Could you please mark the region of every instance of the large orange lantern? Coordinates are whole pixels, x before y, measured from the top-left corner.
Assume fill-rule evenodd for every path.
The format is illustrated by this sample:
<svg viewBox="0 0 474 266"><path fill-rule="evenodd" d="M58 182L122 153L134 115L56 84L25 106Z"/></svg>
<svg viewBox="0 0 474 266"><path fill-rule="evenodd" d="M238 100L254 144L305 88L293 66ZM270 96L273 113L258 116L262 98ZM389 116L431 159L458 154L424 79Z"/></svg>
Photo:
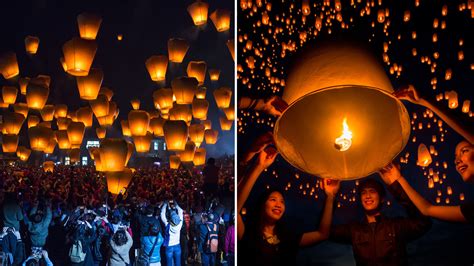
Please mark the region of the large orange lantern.
<svg viewBox="0 0 474 266"><path fill-rule="evenodd" d="M224 111L225 115L228 120L234 120L235 118L235 111L234 106L229 106L231 107L221 109Z"/></svg>
<svg viewBox="0 0 474 266"><path fill-rule="evenodd" d="M189 136L190 140L194 142L197 147L201 147L200 146L204 139L205 128L204 125L200 124L193 124L189 126Z"/></svg>
<svg viewBox="0 0 474 266"><path fill-rule="evenodd" d="M99 94L97 98L94 100L92 100L89 102L91 107L94 114L97 118L105 116L109 113L109 102L108 97L102 94Z"/></svg>
<svg viewBox="0 0 474 266"><path fill-rule="evenodd" d="M51 105L46 105L42 108L40 112L41 116L44 121L52 121L54 117L55 110L55 106Z"/></svg>
<svg viewBox="0 0 474 266"><path fill-rule="evenodd" d="M377 171L392 161L405 146L408 141L410 133L410 119L402 102L393 96L393 88L383 68L372 54L359 46L349 42L336 43L332 42L309 47L299 55L288 75L284 92L282 98L290 105L276 122L274 129L275 142L279 152L293 166L305 172L325 178L348 180L365 177Z"/></svg>
<svg viewBox="0 0 474 266"><path fill-rule="evenodd" d="M195 77L198 81L198 85L202 85L204 83L207 69L207 66L205 62L203 61L191 61L188 63L187 72L188 77Z"/></svg>
<svg viewBox="0 0 474 266"><path fill-rule="evenodd" d="M26 100L27 104L30 109L35 109L39 110L43 108L46 103L47 100L49 95L49 88L47 87L42 86L34 84L30 82L27 87Z"/></svg>
<svg viewBox="0 0 474 266"><path fill-rule="evenodd" d="M232 58L235 62L235 52L234 39L229 39L231 40L228 40L226 44L228 48L230 53L231 53Z"/></svg>
<svg viewBox="0 0 474 266"><path fill-rule="evenodd" d="M59 117L58 119L57 117L56 123L59 130L67 130L67 129L69 125L72 121L70 118Z"/></svg>
<svg viewBox="0 0 474 266"><path fill-rule="evenodd" d="M189 45L187 41L183 39L182 39L173 38L168 40L168 51L169 61L170 61L174 63L182 63L183 60L189 48Z"/></svg>
<svg viewBox="0 0 474 266"><path fill-rule="evenodd" d="M172 120L180 120L184 121L188 124L191 122L192 118L192 114L191 110L188 105L183 105L177 104L171 109L170 110L170 115L169 119Z"/></svg>
<svg viewBox="0 0 474 266"><path fill-rule="evenodd" d="M57 142L54 136L54 134L53 134L48 143L45 149L44 148L44 153L47 154L53 154L56 146Z"/></svg>
<svg viewBox="0 0 474 266"><path fill-rule="evenodd" d="M213 94L218 108L228 108L232 99L232 91L230 88L226 87L222 87L216 90L215 90Z"/></svg>
<svg viewBox="0 0 474 266"><path fill-rule="evenodd" d="M19 73L19 68L18 63L15 52L8 52L1 55L0 56L0 72L6 80L14 77L18 75Z"/></svg>
<svg viewBox="0 0 474 266"><path fill-rule="evenodd" d="M219 79L220 74L220 70L218 69L209 69L209 76L211 81L218 81Z"/></svg>
<svg viewBox="0 0 474 266"><path fill-rule="evenodd" d="M103 171L110 172L119 172L124 170L127 160L127 156L129 148L128 149L128 144L125 140L121 139L110 138L106 138L101 141L100 147L99 152L100 150L100 158L102 165Z"/></svg>
<svg viewBox="0 0 474 266"><path fill-rule="evenodd" d="M59 130L55 132L55 134L59 149L66 150L71 148L71 143L70 143L68 135L67 130Z"/></svg>
<svg viewBox="0 0 474 266"><path fill-rule="evenodd" d="M12 86L3 86L2 91L3 102L6 104L14 104L16 100L18 92L18 90L16 87Z"/></svg>
<svg viewBox="0 0 474 266"><path fill-rule="evenodd" d="M80 148L71 148L68 153L70 158L70 162L73 164L77 164L75 163L80 162Z"/></svg>
<svg viewBox="0 0 474 266"><path fill-rule="evenodd" d="M166 120L160 117L155 117L157 118L152 118L150 121L149 129L153 132L154 136L159 137L165 136L164 135L163 126L166 121Z"/></svg>
<svg viewBox="0 0 474 266"><path fill-rule="evenodd" d="M95 100L99 93L103 79L103 70L96 68L92 68L87 76L80 76L76 77L77 86L79 91L80 98L86 100Z"/></svg>
<svg viewBox="0 0 474 266"><path fill-rule="evenodd" d="M197 99L204 99L206 98L206 94L207 88L205 87L199 87L199 88L196 93L196 95L195 95Z"/></svg>
<svg viewBox="0 0 474 266"><path fill-rule="evenodd" d="M210 16L211 19L218 32L221 32L229 30L230 26L230 22L231 12L227 10L220 9L216 9Z"/></svg>
<svg viewBox="0 0 474 266"><path fill-rule="evenodd" d="M26 92L27 86L30 80L31 79L27 77L23 77L19 79L18 83L20 88L20 92L22 95L26 95Z"/></svg>
<svg viewBox="0 0 474 266"><path fill-rule="evenodd" d="M132 137L133 136L145 136L147 135L150 119L148 114L146 111L138 110L132 110L128 115L128 122Z"/></svg>
<svg viewBox="0 0 474 266"><path fill-rule="evenodd" d="M233 121L231 120L229 120L225 117L221 117L223 116L219 117L221 129L223 131L227 131L231 129L233 124Z"/></svg>
<svg viewBox="0 0 474 266"><path fill-rule="evenodd" d="M108 101L111 101L114 94L114 93L110 88L106 87L101 87L101 89L99 91L99 95L105 95L107 97Z"/></svg>
<svg viewBox="0 0 474 266"><path fill-rule="evenodd" d="M115 122L116 114L112 113L105 116L97 118L98 121L100 126L104 127L108 127L113 125L114 120Z"/></svg>
<svg viewBox="0 0 474 266"><path fill-rule="evenodd" d="M205 164L206 160L206 149L204 148L197 148L194 154L193 163L196 166L200 166Z"/></svg>
<svg viewBox="0 0 474 266"><path fill-rule="evenodd" d="M98 127L97 129L96 127L96 133L98 138L100 139L104 139L106 136L106 128L102 127Z"/></svg>
<svg viewBox="0 0 474 266"><path fill-rule="evenodd" d="M128 168L126 168L122 171L116 172L107 172L105 173L107 181L108 192L109 192L114 195L125 192L131 180L133 175L132 171Z"/></svg>
<svg viewBox="0 0 474 266"><path fill-rule="evenodd" d="M45 161L43 164L43 168L44 172L49 172L53 173L54 171L54 162L52 161Z"/></svg>
<svg viewBox="0 0 474 266"><path fill-rule="evenodd" d="M137 152L140 153L149 152L150 148L150 146L153 136L149 131L145 136L133 136L134 145Z"/></svg>
<svg viewBox="0 0 474 266"><path fill-rule="evenodd" d="M26 118L28 116L29 110L28 105L25 103L17 103L13 105L14 112L17 113L21 114Z"/></svg>
<svg viewBox="0 0 474 266"><path fill-rule="evenodd" d="M192 4L187 7L188 12L192 18L195 25L198 26L202 25L207 23L208 12L209 4L198 0Z"/></svg>
<svg viewBox="0 0 474 266"><path fill-rule="evenodd" d="M180 77L172 80L171 84L173 92L176 98L176 103L179 104L191 104L193 100L198 85L198 81L196 78L192 77Z"/></svg>
<svg viewBox="0 0 474 266"><path fill-rule="evenodd" d="M202 123L205 127L205 130L212 129L212 121L210 120L203 120Z"/></svg>
<svg viewBox="0 0 474 266"><path fill-rule="evenodd" d="M99 30L102 21L101 17L95 14L87 13L82 13L77 16L77 19L79 31L81 38L89 40L95 40Z"/></svg>
<svg viewBox="0 0 474 266"><path fill-rule="evenodd" d="M192 105L192 113L194 118L197 119L203 120L207 119L207 115L209 106L209 102L207 100L203 99L194 99Z"/></svg>
<svg viewBox="0 0 474 266"><path fill-rule="evenodd" d="M180 163L181 165L180 157L177 155L171 155L169 156L170 164L170 169L179 169Z"/></svg>
<svg viewBox="0 0 474 266"><path fill-rule="evenodd" d="M30 141L30 146L32 150L39 151L44 151L47 147L50 141L50 140L53 136L53 130L49 128L40 126L36 126L28 129L28 133Z"/></svg>
<svg viewBox="0 0 474 266"><path fill-rule="evenodd" d="M138 99L132 99L130 102L132 106L133 110L139 110L140 108L140 100Z"/></svg>
<svg viewBox="0 0 474 266"><path fill-rule="evenodd" d="M83 138L85 130L85 126L84 123L80 122L71 122L68 127L67 130L68 137L71 144L72 145L81 145Z"/></svg>
<svg viewBox="0 0 474 266"><path fill-rule="evenodd" d="M121 122L122 132L123 136L126 136L131 137L132 136L131 133L129 126L129 124L127 120L122 120Z"/></svg>
<svg viewBox="0 0 474 266"><path fill-rule="evenodd" d="M77 122L81 122L84 123L85 127L91 127L93 124L93 113L90 107L80 107L76 112L76 116Z"/></svg>
<svg viewBox="0 0 474 266"><path fill-rule="evenodd" d="M188 136L188 128L186 122L180 120L174 121L169 120L164 123L163 129L166 145L168 150L175 151L184 151L185 147Z"/></svg>
<svg viewBox="0 0 474 266"><path fill-rule="evenodd" d="M30 115L28 118L27 122L28 126L28 128L30 128L39 124L40 122L40 117L39 117L35 115Z"/></svg>
<svg viewBox="0 0 474 266"><path fill-rule="evenodd" d="M158 108L156 109L167 110L173 107L173 90L168 88L157 89L153 94L153 96L155 107Z"/></svg>
<svg viewBox="0 0 474 266"><path fill-rule="evenodd" d="M207 129L205 131L205 138L206 144L215 144L217 142L218 138L218 134L219 132L217 130Z"/></svg>
<svg viewBox="0 0 474 266"><path fill-rule="evenodd" d="M68 73L74 76L86 76L89 74L89 70L92 64L95 54L97 50L97 45L94 40L87 40L79 38L74 38L63 45L63 51L66 67L67 65L67 73Z"/></svg>
<svg viewBox="0 0 474 266"><path fill-rule="evenodd" d="M21 146L17 148L17 155L20 160L24 162L28 160L31 154L31 150L25 147Z"/></svg>
<svg viewBox="0 0 474 266"><path fill-rule="evenodd" d="M168 62L168 57L164 55L154 55L147 59L145 63L150 76L153 81L164 81L166 77L166 74Z"/></svg>
<svg viewBox="0 0 474 266"><path fill-rule="evenodd" d="M421 143L418 147L418 154L417 165L422 166L420 167L425 167L429 166L432 162L432 158L428 149L425 144Z"/></svg>
<svg viewBox="0 0 474 266"><path fill-rule="evenodd" d="M3 143L2 141L2 151L5 153L15 153L17 150L19 139L19 135L5 134L2 136Z"/></svg>
<svg viewBox="0 0 474 266"><path fill-rule="evenodd" d="M28 36L26 37L25 38L25 48L27 53L30 54L36 54L39 46L39 42L40 42L39 38L34 36Z"/></svg>
<svg viewBox="0 0 474 266"><path fill-rule="evenodd" d="M67 116L68 110L68 106L64 104L58 104L54 106L54 116L56 119L59 118L66 118Z"/></svg>
<svg viewBox="0 0 474 266"><path fill-rule="evenodd" d="M183 162L189 162L193 161L194 155L196 149L196 145L192 141L188 141L185 146L185 150L179 153L180 160Z"/></svg>
<svg viewBox="0 0 474 266"><path fill-rule="evenodd" d="M11 134L18 135L21 129L22 125L25 120L25 116L19 113L14 112L14 113L10 112L6 112L4 113L3 114L3 127L2 132L5 134Z"/></svg>

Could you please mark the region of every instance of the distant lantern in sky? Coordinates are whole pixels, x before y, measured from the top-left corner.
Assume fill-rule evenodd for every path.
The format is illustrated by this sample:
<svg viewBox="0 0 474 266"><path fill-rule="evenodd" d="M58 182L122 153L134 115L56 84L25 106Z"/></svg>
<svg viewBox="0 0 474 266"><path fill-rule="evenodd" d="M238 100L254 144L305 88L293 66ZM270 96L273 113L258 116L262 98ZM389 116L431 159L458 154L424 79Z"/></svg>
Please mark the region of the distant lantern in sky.
<svg viewBox="0 0 474 266"><path fill-rule="evenodd" d="M199 85L200 85L204 84L207 68L206 62L202 61L190 61L188 64L187 69L187 73L188 77L195 77L198 81Z"/></svg>
<svg viewBox="0 0 474 266"><path fill-rule="evenodd" d="M196 146L194 142L189 140L186 144L185 146L185 150L180 152L179 153L180 160L183 162L192 162L194 157L195 149L196 151Z"/></svg>
<svg viewBox="0 0 474 266"><path fill-rule="evenodd" d="M223 9L216 9L210 16L211 19L218 32L221 32L229 30L230 26L230 22L231 12L227 10Z"/></svg>
<svg viewBox="0 0 474 266"><path fill-rule="evenodd" d="M97 137L100 139L104 139L106 136L106 128L102 127L97 127L96 130Z"/></svg>
<svg viewBox="0 0 474 266"><path fill-rule="evenodd" d="M170 114L169 120L182 120L186 122L188 124L188 126L192 119L192 114L191 110L187 104L175 104L170 110L169 116Z"/></svg>
<svg viewBox="0 0 474 266"><path fill-rule="evenodd" d="M431 164L432 160L431 156L428 149L425 144L421 143L418 147L418 158L417 163L419 166L426 167Z"/></svg>
<svg viewBox="0 0 474 266"><path fill-rule="evenodd" d="M128 122L132 137L133 136L146 136L146 135L148 131L150 119L149 115L146 111L138 110L133 110L128 113Z"/></svg>
<svg viewBox="0 0 474 266"><path fill-rule="evenodd" d="M92 100L89 102L91 107L94 114L97 118L100 117L106 116L109 112L109 102L106 95L98 95L98 97L94 100Z"/></svg>
<svg viewBox="0 0 474 266"><path fill-rule="evenodd" d="M458 95L456 91L451 91L449 94L448 105L450 109L454 109L458 107Z"/></svg>
<svg viewBox="0 0 474 266"><path fill-rule="evenodd" d="M122 34L118 34L117 37L118 42L119 41L123 40L123 35Z"/></svg>
<svg viewBox="0 0 474 266"><path fill-rule="evenodd" d="M470 100L465 100L463 103L462 108L462 112L465 113L469 113L470 109Z"/></svg>
<svg viewBox="0 0 474 266"><path fill-rule="evenodd" d="M67 130L67 129L69 125L72 121L70 118L62 117L58 117L56 121L57 126L59 130Z"/></svg>
<svg viewBox="0 0 474 266"><path fill-rule="evenodd" d="M44 121L52 121L54 117L54 113L55 109L53 105L45 105L41 110L40 112L41 116Z"/></svg>
<svg viewBox="0 0 474 266"><path fill-rule="evenodd" d="M201 143L205 140L204 139L205 128L203 124L193 124L189 126L189 138L195 143L197 147L200 147Z"/></svg>
<svg viewBox="0 0 474 266"><path fill-rule="evenodd" d="M17 104L13 104L13 108L15 113L19 113L26 117L28 116L29 110L28 105L25 103L15 103Z"/></svg>
<svg viewBox="0 0 474 266"><path fill-rule="evenodd" d="M165 55L154 55L147 59L145 63L147 69L150 76L153 81L163 81L166 79L166 75L168 63L168 57Z"/></svg>
<svg viewBox="0 0 474 266"><path fill-rule="evenodd" d="M173 151L184 151L185 147L188 136L188 128L186 122L180 120L174 121L168 120L170 121L166 121L163 127L164 131L164 135L166 144L168 150Z"/></svg>
<svg viewBox="0 0 474 266"><path fill-rule="evenodd" d="M211 145L216 143L218 139L218 134L219 132L217 130L207 129L205 131L205 138L206 144L211 144Z"/></svg>
<svg viewBox="0 0 474 266"><path fill-rule="evenodd" d="M91 108L86 106L87 107L82 107L77 110L76 113L76 117L78 122L83 122L86 128L87 127L91 127L93 124L93 113Z"/></svg>
<svg viewBox="0 0 474 266"><path fill-rule="evenodd" d="M55 134L57 141L59 149L65 150L71 148L71 144L68 137L67 130L57 130L59 131L55 131Z"/></svg>
<svg viewBox="0 0 474 266"><path fill-rule="evenodd" d="M150 145L153 138L153 135L149 132L144 136L134 136L132 137L133 139L136 151L136 152L141 153L149 152L150 148Z"/></svg>
<svg viewBox="0 0 474 266"><path fill-rule="evenodd" d="M95 100L97 97L99 93L103 79L103 71L100 69L96 68L92 68L87 76L77 77L76 78L77 85L79 92L80 98L84 100Z"/></svg>
<svg viewBox="0 0 474 266"><path fill-rule="evenodd" d="M218 108L227 108L231 105L230 104L232 97L232 91L230 88L226 87L222 87L214 91L214 97Z"/></svg>
<svg viewBox="0 0 474 266"><path fill-rule="evenodd" d="M84 123L80 122L72 122L68 125L67 129L67 132L69 140L72 146L73 145L81 145L84 135L85 131L85 127Z"/></svg>
<svg viewBox="0 0 474 266"><path fill-rule="evenodd" d="M377 20L379 23L383 23L385 20L385 11L382 9L380 9L377 14Z"/></svg>
<svg viewBox="0 0 474 266"><path fill-rule="evenodd" d="M231 120L229 120L225 117L220 116L219 119L222 132L223 131L227 131L231 129L233 124L233 121Z"/></svg>
<svg viewBox="0 0 474 266"><path fill-rule="evenodd" d="M122 120L121 123L122 132L123 136L126 136L131 137L131 134L128 122L127 120Z"/></svg>
<svg viewBox="0 0 474 266"><path fill-rule="evenodd" d="M16 87L12 86L3 86L2 91L3 102L6 104L14 104L17 98L18 90Z"/></svg>
<svg viewBox="0 0 474 266"><path fill-rule="evenodd" d="M99 95L104 95L106 96L108 101L111 101L113 97L114 93L112 90L107 87L101 87L99 91Z"/></svg>
<svg viewBox="0 0 474 266"><path fill-rule="evenodd" d="M35 109L39 110L42 109L45 105L49 95L49 88L47 87L42 86L34 84L30 82L27 87L26 100L29 109Z"/></svg>
<svg viewBox="0 0 474 266"><path fill-rule="evenodd" d="M171 85L174 94L176 98L176 103L179 104L191 104L192 102L198 86L198 80L194 77L179 77L172 80ZM189 69L189 64L188 67Z"/></svg>
<svg viewBox="0 0 474 266"><path fill-rule="evenodd" d="M3 125L2 132L5 134L13 134L17 135L20 131L23 124L25 120L25 116L22 114L14 112L3 112Z"/></svg>
<svg viewBox="0 0 474 266"><path fill-rule="evenodd" d="M52 172L50 173L54 172L54 162L52 161L45 161L43 164L43 171L46 172Z"/></svg>
<svg viewBox="0 0 474 266"><path fill-rule="evenodd" d="M27 122L28 126L28 128L34 127L34 126L38 125L40 121L40 117L39 117L35 115L30 115L28 118Z"/></svg>
<svg viewBox="0 0 474 266"><path fill-rule="evenodd" d="M209 106L209 102L207 100L203 99L194 99L192 103L192 109L193 117L196 119L204 120L207 119L207 115Z"/></svg>
<svg viewBox="0 0 474 266"><path fill-rule="evenodd" d="M211 81L218 81L219 79L220 74L220 70L218 69L209 69L209 76Z"/></svg>
<svg viewBox="0 0 474 266"><path fill-rule="evenodd" d="M195 151L193 160L193 164L196 166L200 166L205 164L206 160L206 149L204 148L197 148Z"/></svg>
<svg viewBox="0 0 474 266"><path fill-rule="evenodd" d="M123 139L111 138L106 138L101 141L99 150L102 167L103 171L110 172L118 172L123 171L125 167L127 162L127 158L129 150L129 146L127 142Z"/></svg>
<svg viewBox="0 0 474 266"><path fill-rule="evenodd" d="M176 38L172 38L168 40L168 51L169 61L173 62L174 63L182 63L183 60L189 48L189 45L187 41L183 39Z"/></svg>
<svg viewBox="0 0 474 266"><path fill-rule="evenodd" d="M308 0L303 0L302 3L302 9L301 9L304 16L306 16L310 14L311 12L310 5L310 1Z"/></svg>
<svg viewBox="0 0 474 266"><path fill-rule="evenodd" d="M67 42L63 46L63 51L66 67L67 65L67 72L74 76L87 76L95 56L97 49L97 43L93 40L87 40L75 37Z"/></svg>
<svg viewBox="0 0 474 266"><path fill-rule="evenodd" d="M18 75L19 73L19 68L17 58L15 53L13 52L7 52L1 55L0 56L0 72L6 80L14 77Z"/></svg>
<svg viewBox="0 0 474 266"><path fill-rule="evenodd" d="M162 110L164 109L168 109L172 108L173 104L173 90L169 88L162 88L157 90L153 93L153 97L155 106L156 107Z"/></svg>
<svg viewBox="0 0 474 266"><path fill-rule="evenodd" d="M195 96L196 96L197 99L204 99L206 98L206 94L207 88L205 87L199 87L197 91Z"/></svg>
<svg viewBox="0 0 474 266"><path fill-rule="evenodd" d="M119 193L123 193L127 188L132 178L133 174L133 172L128 168L124 168L123 171L113 172L106 172L105 175L106 176L108 192L109 192L114 195L118 195ZM104 164L102 157L101 158L101 164Z"/></svg>
<svg viewBox="0 0 474 266"><path fill-rule="evenodd" d="M179 156L177 155L171 155L169 156L170 164L170 169L178 169L180 165L181 162Z"/></svg>
<svg viewBox="0 0 474 266"><path fill-rule="evenodd" d="M205 127L205 131L206 130L212 129L212 121L210 120L203 120L202 123Z"/></svg>
<svg viewBox="0 0 474 266"><path fill-rule="evenodd" d="M21 146L17 148L17 155L21 161L27 161L31 154L31 150L25 147Z"/></svg>
<svg viewBox="0 0 474 266"><path fill-rule="evenodd" d="M32 150L39 151L44 151L47 147L51 138L52 138L54 133L53 133L52 129L45 127L40 126L36 126L28 129L28 134L30 141L30 146Z"/></svg>
<svg viewBox="0 0 474 266"><path fill-rule="evenodd" d="M135 110L139 110L140 108L140 100L138 99L133 99L129 102L131 103L133 109Z"/></svg>
<svg viewBox="0 0 474 266"><path fill-rule="evenodd" d="M68 110L68 106L64 104L56 104L54 108L55 108L54 114L55 118L59 118L59 117L63 118L67 117Z"/></svg>
<svg viewBox="0 0 474 266"><path fill-rule="evenodd" d="M221 109L224 111L225 115L228 120L234 120L235 118L235 111L234 106L229 106L231 107Z"/></svg>
<svg viewBox="0 0 474 266"><path fill-rule="evenodd" d="M150 120L149 130L157 137L161 137L164 136L163 127L163 126L166 121L166 120L160 117L155 117Z"/></svg>
<svg viewBox="0 0 474 266"><path fill-rule="evenodd" d="M5 153L14 153L16 152L18 147L19 137L18 135L10 134L4 134L2 137L2 151Z"/></svg>
<svg viewBox="0 0 474 266"><path fill-rule="evenodd" d="M102 19L99 15L88 13L82 13L77 16L77 19L79 31L81 38L89 40L95 40L99 30L102 20Z"/></svg>
<svg viewBox="0 0 474 266"><path fill-rule="evenodd" d="M231 53L232 58L235 62L235 54L234 39L231 39L227 41L226 44L228 48L230 53Z"/></svg>
<svg viewBox="0 0 474 266"><path fill-rule="evenodd" d="M187 7L188 12L192 18L195 25L198 26L202 25L207 23L208 12L209 4L198 0L197 1Z"/></svg>
<svg viewBox="0 0 474 266"><path fill-rule="evenodd" d="M36 54L38 49L40 40L38 37L32 36L29 36L25 37L25 48L27 53L32 55Z"/></svg>
<svg viewBox="0 0 474 266"><path fill-rule="evenodd" d="M23 77L19 79L18 83L20 88L20 92L22 95L26 95L26 89L28 84L30 80L30 78L28 77Z"/></svg>

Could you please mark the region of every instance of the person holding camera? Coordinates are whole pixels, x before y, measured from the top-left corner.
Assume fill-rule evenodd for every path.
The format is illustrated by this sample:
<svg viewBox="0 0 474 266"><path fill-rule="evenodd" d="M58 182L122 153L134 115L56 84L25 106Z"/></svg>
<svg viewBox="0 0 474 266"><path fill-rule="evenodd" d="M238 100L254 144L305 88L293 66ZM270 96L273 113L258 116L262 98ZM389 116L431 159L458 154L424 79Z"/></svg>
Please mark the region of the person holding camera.
<svg viewBox="0 0 474 266"><path fill-rule="evenodd" d="M50 202L40 204L36 201L33 207L30 211L29 219L25 215L25 221L30 235L31 245L31 255L38 260L43 257L43 248L46 242L48 234L48 229L52 219L52 215L51 206ZM50 262L49 259L45 260ZM47 256L44 258L48 258Z"/></svg>
<svg viewBox="0 0 474 266"><path fill-rule="evenodd" d="M112 252L111 259L110 257L109 264L111 266L131 266L130 260L129 253L131 247L133 243L133 240L131 236L128 232L126 227L122 226L117 230L112 237L110 241L110 245Z"/></svg>
<svg viewBox="0 0 474 266"><path fill-rule="evenodd" d="M164 203L161 210L161 220L165 226L164 233L165 237L164 238L163 246L165 246L166 262L168 266L181 266L181 257L180 234L181 228L183 224L183 211L177 203L173 200L169 200Z"/></svg>
<svg viewBox="0 0 474 266"><path fill-rule="evenodd" d="M218 229L219 225L213 221L215 220L214 214L211 213L202 215L202 223L199 227L199 250L201 253L202 266L212 266L216 265L216 254L218 250Z"/></svg>

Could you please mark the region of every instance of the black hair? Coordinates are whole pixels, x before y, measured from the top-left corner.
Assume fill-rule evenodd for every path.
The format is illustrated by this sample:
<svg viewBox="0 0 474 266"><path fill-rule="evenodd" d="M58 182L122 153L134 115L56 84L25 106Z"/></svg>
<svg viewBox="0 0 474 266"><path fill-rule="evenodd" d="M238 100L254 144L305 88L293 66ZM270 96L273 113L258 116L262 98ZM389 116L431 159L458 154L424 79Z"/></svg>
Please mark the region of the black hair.
<svg viewBox="0 0 474 266"><path fill-rule="evenodd" d="M117 230L113 236L113 240L114 242L117 246L121 246L127 243L128 240L127 237L126 233L124 229L119 229L118 232Z"/></svg>
<svg viewBox="0 0 474 266"><path fill-rule="evenodd" d="M276 188L272 190L267 190L263 193L259 197L256 204L255 203L256 208L248 212L247 216L249 227L249 233L254 234L254 236L259 236L263 235L264 215L265 210L264 210L266 202L272 193L277 192L281 194L285 199L284 193ZM283 229L282 218L276 222L275 227L275 231L276 235L280 235ZM246 230L247 232L247 225Z"/></svg>
<svg viewBox="0 0 474 266"><path fill-rule="evenodd" d="M363 180L359 183L358 190L358 195L360 198L362 190L369 187L375 189L379 195L379 196L381 199L385 197L386 193L385 189L381 182L373 178L368 178Z"/></svg>

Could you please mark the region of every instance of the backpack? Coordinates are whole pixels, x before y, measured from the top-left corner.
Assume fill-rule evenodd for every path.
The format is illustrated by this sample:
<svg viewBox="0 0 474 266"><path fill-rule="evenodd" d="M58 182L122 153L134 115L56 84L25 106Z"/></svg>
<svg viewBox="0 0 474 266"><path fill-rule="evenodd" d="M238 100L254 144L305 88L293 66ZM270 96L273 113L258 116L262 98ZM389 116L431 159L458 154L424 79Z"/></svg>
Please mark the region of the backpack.
<svg viewBox="0 0 474 266"><path fill-rule="evenodd" d="M71 247L69 251L69 255L71 262L76 263L80 263L84 261L86 256L86 254L83 250L82 242L80 240L76 240Z"/></svg>
<svg viewBox="0 0 474 266"><path fill-rule="evenodd" d="M206 224L208 231L207 237L205 245L205 252L208 253L216 253L218 250L218 237L217 226L216 224L212 224L212 231L211 228L210 229L209 224Z"/></svg>

